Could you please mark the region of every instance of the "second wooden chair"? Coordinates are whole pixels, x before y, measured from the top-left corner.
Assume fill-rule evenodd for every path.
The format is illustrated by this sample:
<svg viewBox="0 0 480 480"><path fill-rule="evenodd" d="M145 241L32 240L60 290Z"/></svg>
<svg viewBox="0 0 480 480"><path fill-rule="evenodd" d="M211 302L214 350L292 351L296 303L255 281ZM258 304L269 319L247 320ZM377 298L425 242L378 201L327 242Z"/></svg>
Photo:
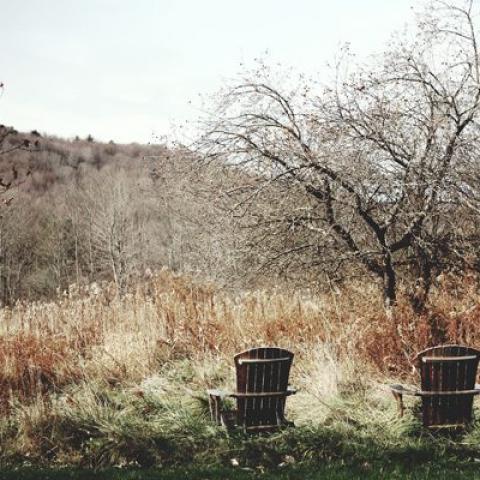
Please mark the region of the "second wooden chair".
<svg viewBox="0 0 480 480"><path fill-rule="evenodd" d="M293 424L285 419L285 403L288 396L297 392L288 386L289 374L294 355L292 352L278 347L262 347L251 349L235 355L234 360L236 371L236 390L232 392L213 389L207 390L212 418L217 424L229 427L235 424L248 432L272 431L284 426ZM226 409L223 401L227 398L233 398L236 402L236 409L231 410Z"/></svg>
<svg viewBox="0 0 480 480"><path fill-rule="evenodd" d="M473 397L480 394L480 385L475 384L480 356L480 351L474 348L458 345L443 345L426 349L416 355L415 360L420 375L421 389L408 389L400 385L390 385L391 390L398 403L400 414L404 412L403 395L411 395L421 397L422 401L422 409L423 425L429 429L448 428L463 428L472 422Z"/></svg>

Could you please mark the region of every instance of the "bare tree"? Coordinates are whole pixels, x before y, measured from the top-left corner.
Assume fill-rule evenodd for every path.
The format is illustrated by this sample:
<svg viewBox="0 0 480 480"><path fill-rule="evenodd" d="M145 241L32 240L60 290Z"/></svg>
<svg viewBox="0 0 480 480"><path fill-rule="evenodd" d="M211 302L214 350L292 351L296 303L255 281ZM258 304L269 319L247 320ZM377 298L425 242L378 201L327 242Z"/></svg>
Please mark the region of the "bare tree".
<svg viewBox="0 0 480 480"><path fill-rule="evenodd" d="M148 213L144 211L139 190L139 178L133 175L129 176L127 171L106 168L96 174L86 175L82 180L79 191L75 196L77 209L72 215L80 224L84 234L84 238L88 245L87 249L91 271L91 277L95 279L96 273L105 274L110 271L110 277L114 280L120 294L124 293L129 277L141 266L141 258L146 246L144 233L146 220ZM75 230L80 226L74 225Z"/></svg>
<svg viewBox="0 0 480 480"><path fill-rule="evenodd" d="M208 278L216 282L231 285L238 279L237 270L236 240L234 226L228 217L223 214L223 207L216 193L219 185L229 178L226 171L221 172L216 168L196 168L196 159L187 148L181 146L170 149L162 155L146 158L153 184L156 208L161 218L162 235L158 235L157 246L164 251L165 263L170 269L190 274L197 274L201 272L203 278Z"/></svg>
<svg viewBox="0 0 480 480"><path fill-rule="evenodd" d="M10 207L14 198L14 194L30 175L32 169L28 168L23 172L12 162L7 161L15 152L20 150L31 151L37 150L40 146L39 140L35 138L32 140L25 135L21 135L12 127L0 124L0 158L5 161L0 174L0 299L3 304L7 303L11 298L11 259L4 245L9 242L4 232L4 225L5 221L4 217L6 209ZM3 94L4 90L4 84L0 81L0 98ZM18 279L23 265L16 265ZM36 131L34 136L39 136Z"/></svg>
<svg viewBox="0 0 480 480"><path fill-rule="evenodd" d="M480 67L472 0L466 2L448 3L441 1L430 3L419 19L414 40L398 41L373 64L352 68L353 60L346 49L336 64L336 84L320 89L308 82L277 86L265 69L253 78L242 81L222 94L218 108L208 122L206 133L199 142L199 148L206 158L226 163L248 175L250 180L227 193L236 197L235 210L246 225L255 227L254 245L263 247L266 265L274 266L286 258L301 257L303 265L323 267L342 276L354 269L355 273L364 272L380 279L386 306L396 303L398 275L409 282L413 305L422 308L435 274L449 268L463 256L459 249L465 240L453 221L460 205L459 189L460 185L459 166L472 149L478 148L478 120L480 104ZM282 206L272 205L272 198Z"/></svg>

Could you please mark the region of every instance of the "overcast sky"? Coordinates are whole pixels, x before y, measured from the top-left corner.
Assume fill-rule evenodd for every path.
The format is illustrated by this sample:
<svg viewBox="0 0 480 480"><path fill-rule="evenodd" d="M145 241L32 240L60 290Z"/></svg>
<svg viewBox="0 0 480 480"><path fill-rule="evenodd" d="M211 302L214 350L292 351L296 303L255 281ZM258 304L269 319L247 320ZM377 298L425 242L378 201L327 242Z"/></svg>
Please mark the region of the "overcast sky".
<svg viewBox="0 0 480 480"><path fill-rule="evenodd" d="M97 139L121 142L149 142L153 135L170 135L172 125L198 117L199 95L212 93L240 70L240 63L249 64L268 49L270 61L278 62L307 73L321 72L325 64L332 59L342 43L350 41L354 51L363 56L380 51L393 31L401 29L412 16L412 0L83 0L0 0L0 81L6 85L0 101L0 122L24 131L33 129L66 137L93 135Z"/></svg>

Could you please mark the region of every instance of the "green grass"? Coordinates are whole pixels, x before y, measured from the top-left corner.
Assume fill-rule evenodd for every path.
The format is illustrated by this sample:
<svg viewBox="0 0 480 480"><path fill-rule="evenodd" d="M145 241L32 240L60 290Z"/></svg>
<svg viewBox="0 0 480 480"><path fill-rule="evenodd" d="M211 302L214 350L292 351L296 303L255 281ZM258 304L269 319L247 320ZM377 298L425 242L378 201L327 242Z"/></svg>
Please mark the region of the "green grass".
<svg viewBox="0 0 480 480"><path fill-rule="evenodd" d="M265 472L258 470L247 471L239 469L227 468L193 469L143 470L129 470L111 469L98 471L86 470L61 469L57 470L19 469L0 472L0 480L227 480L251 480L255 479L270 480L349 480L364 479L368 480L393 479L403 479L407 480L422 479L442 480L471 479L480 479L480 467L474 464L470 465L465 464L454 466L442 462L418 466L412 469L400 465L394 466L373 466L366 464L355 467L333 463L329 465L315 466L289 467L288 469Z"/></svg>
<svg viewBox="0 0 480 480"><path fill-rule="evenodd" d="M402 419L397 416L394 401L374 384L353 389L348 385L324 406L306 391L300 392L290 405L290 412L298 425L270 435L246 435L240 431L228 432L210 423L203 391L193 383L197 375L182 363L177 372L167 372L141 388L114 387L90 383L76 386L41 401L14 403L10 414L0 419L0 479L85 479L95 478L135 480L189 478L201 480L230 478L239 480L253 478L275 479L410 478L480 478L480 429L477 425L468 433L456 437L436 436L422 429L413 407ZM73 469L48 469L55 466ZM232 460L240 466L231 468Z"/></svg>

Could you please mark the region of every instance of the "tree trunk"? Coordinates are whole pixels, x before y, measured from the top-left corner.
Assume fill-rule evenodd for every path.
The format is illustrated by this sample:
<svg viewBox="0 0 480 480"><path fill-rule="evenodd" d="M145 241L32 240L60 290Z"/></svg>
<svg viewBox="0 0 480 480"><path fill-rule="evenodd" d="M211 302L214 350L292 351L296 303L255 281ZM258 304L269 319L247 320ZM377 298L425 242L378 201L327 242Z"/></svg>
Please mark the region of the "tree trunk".
<svg viewBox="0 0 480 480"><path fill-rule="evenodd" d="M392 264L391 253L386 253L384 257L383 287L383 294L384 304L386 308L390 308L395 305L396 301L396 293L397 287L396 278L396 274Z"/></svg>
<svg viewBox="0 0 480 480"><path fill-rule="evenodd" d="M411 295L411 303L415 313L419 314L424 312L428 296L432 283L432 263L427 252L420 248L417 248L416 255L418 259L418 276L415 282L414 290Z"/></svg>

